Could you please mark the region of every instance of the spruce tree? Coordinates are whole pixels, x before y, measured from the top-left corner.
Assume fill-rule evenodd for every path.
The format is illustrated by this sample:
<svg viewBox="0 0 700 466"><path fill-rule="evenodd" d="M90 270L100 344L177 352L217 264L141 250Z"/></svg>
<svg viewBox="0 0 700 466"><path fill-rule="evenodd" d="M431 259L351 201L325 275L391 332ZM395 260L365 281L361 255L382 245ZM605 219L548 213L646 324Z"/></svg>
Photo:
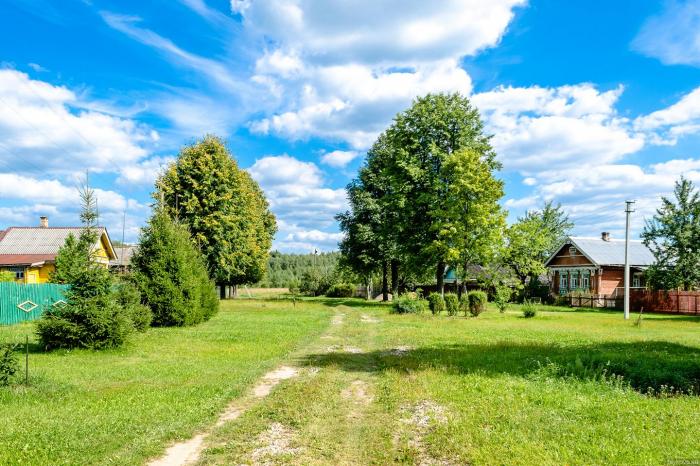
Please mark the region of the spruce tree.
<svg viewBox="0 0 700 466"><path fill-rule="evenodd" d="M194 325L210 318L218 310L218 303L213 284L210 280L203 257L193 244L191 237L185 225L172 219L163 208L157 207L147 225L142 231L139 247L132 258L135 278L145 302L153 311L153 326L181 326Z"/></svg>

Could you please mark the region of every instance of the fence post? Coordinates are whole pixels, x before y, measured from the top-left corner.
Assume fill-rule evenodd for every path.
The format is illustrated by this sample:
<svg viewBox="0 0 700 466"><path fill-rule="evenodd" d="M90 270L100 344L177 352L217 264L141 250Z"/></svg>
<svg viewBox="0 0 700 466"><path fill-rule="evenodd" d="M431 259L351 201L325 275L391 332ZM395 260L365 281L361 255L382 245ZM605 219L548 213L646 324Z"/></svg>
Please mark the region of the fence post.
<svg viewBox="0 0 700 466"><path fill-rule="evenodd" d="M26 335L25 340L25 385L29 386L29 372L28 367L29 359L28 338Z"/></svg>

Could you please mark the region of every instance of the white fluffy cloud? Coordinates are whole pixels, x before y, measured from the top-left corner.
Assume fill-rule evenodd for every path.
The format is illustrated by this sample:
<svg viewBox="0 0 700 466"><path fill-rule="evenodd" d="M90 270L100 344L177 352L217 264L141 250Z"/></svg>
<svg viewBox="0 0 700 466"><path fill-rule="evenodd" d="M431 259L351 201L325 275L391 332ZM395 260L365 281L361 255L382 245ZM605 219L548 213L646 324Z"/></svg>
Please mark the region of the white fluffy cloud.
<svg viewBox="0 0 700 466"><path fill-rule="evenodd" d="M519 199L511 199L506 203L506 207L517 209L529 209L541 206L543 201L550 200L561 202L576 224L577 233L590 235L609 230L619 235L623 234L625 219L624 212L625 200L636 200L632 227L635 232L640 232L645 218L650 218L658 207L660 197L670 194L676 181L682 175L696 182L700 181L700 159L677 159L655 164L645 168L632 164L586 164L580 167L544 170L535 174L537 185L533 194Z"/></svg>
<svg viewBox="0 0 700 466"><path fill-rule="evenodd" d="M321 162L332 167L341 168L346 166L352 161L362 155L359 151L346 151L337 150L325 153L321 156Z"/></svg>
<svg viewBox="0 0 700 466"><path fill-rule="evenodd" d="M158 134L151 129L134 121L87 109L80 96L68 88L29 78L27 74L11 69L0 69L0 158L16 172L34 173L67 174L88 169L97 172L118 172L145 159L158 138Z"/></svg>
<svg viewBox="0 0 700 466"><path fill-rule="evenodd" d="M640 117L635 120L635 126L639 129L649 132L651 142L658 144L675 144L680 136L695 133L700 133L700 86L689 93L685 95L676 103L668 107Z"/></svg>
<svg viewBox="0 0 700 466"><path fill-rule="evenodd" d="M347 207L345 190L326 187L321 170L313 162L304 162L288 155L280 156L268 156L257 160L248 170L251 175L262 187L278 220L278 233L273 247L283 250L313 250L314 247L325 250L336 249L339 236L335 229L335 215Z"/></svg>
<svg viewBox="0 0 700 466"><path fill-rule="evenodd" d="M497 44L513 16L513 9L525 2L520 0L500 0L489 2L474 0L448 0L437 3L418 1L369 2L363 1L349 3L337 0L321 3L304 0L232 1L233 10L242 15L246 28L259 36L269 49L257 60L253 82L267 86L270 94L279 97L279 109L266 117L251 122L250 127L254 132L265 134L271 133L292 140L303 140L313 137L347 143L354 149L366 149L397 113L407 107L415 97L431 92L458 92L469 94L472 88L471 78L459 64L461 58Z"/></svg>
<svg viewBox="0 0 700 466"><path fill-rule="evenodd" d="M684 2L670 1L665 3L665 8L659 15L649 18L645 23L632 43L634 49L648 56L658 58L662 63L671 65L682 64L700 66L700 0L688 0Z"/></svg>
<svg viewBox="0 0 700 466"><path fill-rule="evenodd" d="M640 150L644 144L644 137L632 131L628 120L617 115L614 106L622 91L621 87L607 91L600 91L590 84L580 84L555 88L544 88L536 86L526 88L500 87L490 91L474 95L473 100L486 122L488 132L494 134L493 144L507 169L519 169L527 173L554 165L561 166L576 166L587 163L593 158L597 164L615 161L626 155Z"/></svg>
<svg viewBox="0 0 700 466"><path fill-rule="evenodd" d="M287 48L301 50L312 60L328 64L332 63L397 64L402 65L423 61L430 62L437 60L471 55L484 48L496 45L513 17L513 8L524 4L525 0L445 0L438 2L426 2L422 0L393 0L380 2L367 0L346 1L342 0L329 0L321 2L310 0L231 0L232 11L242 14L246 27Z"/></svg>

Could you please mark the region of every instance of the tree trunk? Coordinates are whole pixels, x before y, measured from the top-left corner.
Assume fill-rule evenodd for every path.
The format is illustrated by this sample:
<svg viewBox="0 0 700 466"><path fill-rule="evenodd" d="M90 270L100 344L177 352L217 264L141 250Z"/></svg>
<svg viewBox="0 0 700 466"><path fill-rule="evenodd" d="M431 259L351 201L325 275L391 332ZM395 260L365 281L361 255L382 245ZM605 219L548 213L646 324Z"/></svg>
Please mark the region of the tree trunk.
<svg viewBox="0 0 700 466"><path fill-rule="evenodd" d="M396 300L399 295L399 274L398 267L399 269L399 264L397 260L391 260L391 286L392 300Z"/></svg>
<svg viewBox="0 0 700 466"><path fill-rule="evenodd" d="M235 299L236 298L238 298L238 285L234 284L231 288L231 297Z"/></svg>
<svg viewBox="0 0 700 466"><path fill-rule="evenodd" d="M219 284L219 296L220 300L222 300L226 299L226 286L223 284Z"/></svg>
<svg viewBox="0 0 700 466"><path fill-rule="evenodd" d="M436 273L437 286L438 292L442 295L444 295L444 277L446 266L445 262L440 262L437 264Z"/></svg>
<svg viewBox="0 0 700 466"><path fill-rule="evenodd" d="M382 301L388 301L388 266L387 261L383 261L382 266Z"/></svg>

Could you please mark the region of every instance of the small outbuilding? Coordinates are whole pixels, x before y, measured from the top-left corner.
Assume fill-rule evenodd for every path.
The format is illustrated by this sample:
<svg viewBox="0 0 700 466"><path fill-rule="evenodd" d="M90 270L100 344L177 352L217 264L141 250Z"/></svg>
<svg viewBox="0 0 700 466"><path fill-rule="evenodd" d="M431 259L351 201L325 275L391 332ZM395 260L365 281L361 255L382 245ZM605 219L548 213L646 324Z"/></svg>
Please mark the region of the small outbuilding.
<svg viewBox="0 0 700 466"><path fill-rule="evenodd" d="M545 263L549 274L552 294L565 295L575 292L582 292L598 298L622 296L624 285L624 264L625 240L611 239L609 232L603 232L599 238L581 237L569 237ZM654 257L650 250L639 240L629 240L630 285L632 289L646 289L644 270L654 262Z"/></svg>

